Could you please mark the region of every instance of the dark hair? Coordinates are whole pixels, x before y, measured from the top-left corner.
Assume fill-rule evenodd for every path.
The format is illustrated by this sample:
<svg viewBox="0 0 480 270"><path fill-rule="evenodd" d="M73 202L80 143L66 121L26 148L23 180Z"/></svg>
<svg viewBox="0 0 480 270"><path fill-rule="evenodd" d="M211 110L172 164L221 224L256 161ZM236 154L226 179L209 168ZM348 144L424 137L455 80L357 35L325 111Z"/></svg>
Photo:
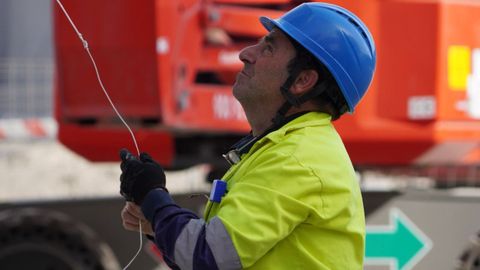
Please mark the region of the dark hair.
<svg viewBox="0 0 480 270"><path fill-rule="evenodd" d="M290 40L296 51L296 55L288 64L287 69L291 77L292 76L297 76L302 71L312 69L318 73L319 78L316 84L310 91L320 91L319 87L322 82L326 82L326 89L316 96L311 99L318 105L320 111L330 114L332 116L332 120L336 120L348 110L348 105L336 81L329 70L308 51L296 41L289 37Z"/></svg>

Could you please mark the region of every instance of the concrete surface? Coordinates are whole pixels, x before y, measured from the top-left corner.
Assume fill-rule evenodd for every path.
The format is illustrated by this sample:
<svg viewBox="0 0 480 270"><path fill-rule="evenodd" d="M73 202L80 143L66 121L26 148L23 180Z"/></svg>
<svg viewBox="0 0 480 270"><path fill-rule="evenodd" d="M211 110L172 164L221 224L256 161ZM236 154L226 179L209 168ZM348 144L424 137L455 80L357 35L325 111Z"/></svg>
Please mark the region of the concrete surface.
<svg viewBox="0 0 480 270"><path fill-rule="evenodd" d="M23 200L52 199L119 196L119 179L120 171L118 162L98 163L92 163L77 155L54 140L32 140L30 141L0 141L0 202ZM208 165L200 165L186 170L175 172L167 172L167 188L173 193L196 193L209 191L210 185L204 181L208 169Z"/></svg>

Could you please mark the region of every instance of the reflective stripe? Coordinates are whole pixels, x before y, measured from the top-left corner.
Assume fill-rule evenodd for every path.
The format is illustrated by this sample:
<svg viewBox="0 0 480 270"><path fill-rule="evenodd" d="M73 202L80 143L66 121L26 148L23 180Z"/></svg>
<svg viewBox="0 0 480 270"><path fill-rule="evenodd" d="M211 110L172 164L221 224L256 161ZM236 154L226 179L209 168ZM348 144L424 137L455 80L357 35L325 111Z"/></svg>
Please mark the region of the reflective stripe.
<svg viewBox="0 0 480 270"><path fill-rule="evenodd" d="M212 252L216 262L217 266L220 270L240 269L242 268L239 256L227 231L221 220L217 217L213 217L209 222L206 227L206 240Z"/></svg>
<svg viewBox="0 0 480 270"><path fill-rule="evenodd" d="M241 262L231 239L222 222L218 217L214 217L206 226L203 219L192 219L187 223L177 239L175 244L174 259L176 264L183 270L188 270L193 269L196 258L194 258L194 252L202 230L205 226L205 239L199 239L206 242L213 255L214 262L220 270L241 269Z"/></svg>
<svg viewBox="0 0 480 270"><path fill-rule="evenodd" d="M203 219L191 219L188 223L184 228L178 237L175 245L174 258L176 264L183 270L188 270L193 269L193 256L194 252L198 239L198 237L205 223Z"/></svg>

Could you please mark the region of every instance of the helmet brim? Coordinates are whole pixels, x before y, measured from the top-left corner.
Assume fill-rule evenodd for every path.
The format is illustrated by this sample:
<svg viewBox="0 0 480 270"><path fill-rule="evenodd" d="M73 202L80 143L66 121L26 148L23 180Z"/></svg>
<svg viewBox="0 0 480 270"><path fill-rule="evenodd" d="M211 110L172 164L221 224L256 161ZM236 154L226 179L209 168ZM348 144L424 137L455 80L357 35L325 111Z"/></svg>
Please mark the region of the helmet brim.
<svg viewBox="0 0 480 270"><path fill-rule="evenodd" d="M263 16L262 15L259 19L261 23L264 27L266 30L270 31L276 26L275 21L267 17Z"/></svg>

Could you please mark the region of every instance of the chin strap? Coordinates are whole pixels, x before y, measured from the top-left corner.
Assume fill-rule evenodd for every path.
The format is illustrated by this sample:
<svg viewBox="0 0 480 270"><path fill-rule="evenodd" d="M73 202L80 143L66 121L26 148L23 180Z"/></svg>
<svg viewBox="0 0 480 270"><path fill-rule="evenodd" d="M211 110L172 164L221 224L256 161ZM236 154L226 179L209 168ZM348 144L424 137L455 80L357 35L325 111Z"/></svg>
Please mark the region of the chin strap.
<svg viewBox="0 0 480 270"><path fill-rule="evenodd" d="M275 116L272 120L273 124L276 125L283 122L287 113L291 107L298 107L302 104L309 100L313 99L314 97L318 96L325 91L327 87L327 83L325 81L316 87L314 91L310 91L303 95L298 97L292 94L289 90L294 81L297 76L291 74L285 82L281 87L280 90L286 101L280 108L277 112Z"/></svg>

